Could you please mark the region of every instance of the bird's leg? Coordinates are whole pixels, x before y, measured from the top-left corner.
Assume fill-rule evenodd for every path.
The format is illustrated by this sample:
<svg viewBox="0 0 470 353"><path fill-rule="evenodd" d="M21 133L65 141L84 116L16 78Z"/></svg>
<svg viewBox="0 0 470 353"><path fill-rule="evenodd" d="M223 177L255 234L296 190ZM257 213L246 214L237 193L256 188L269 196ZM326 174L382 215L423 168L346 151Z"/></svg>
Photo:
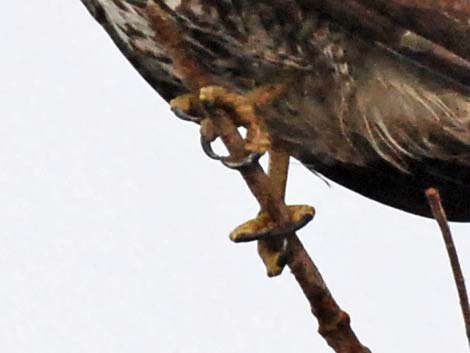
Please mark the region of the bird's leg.
<svg viewBox="0 0 470 353"><path fill-rule="evenodd" d="M224 164L230 168L241 169L251 166L258 158L252 156L260 156L268 150L270 155L269 178L278 200L283 200L286 186L289 156L285 153L277 150L272 146L270 137L262 121L256 114L256 108L267 104L284 93L284 87L280 85L268 85L254 90L245 95L231 92L220 86L209 86L201 89L199 99L209 113L215 109L221 109L229 112L235 126L243 126L248 130L244 146L247 156L241 160L234 155L223 159ZM310 206L288 206L288 218L281 224L276 220L271 220L268 209L262 209L257 217L237 227L229 236L235 242L247 242L267 238L279 238L304 226L313 216L313 210ZM202 136L208 136L208 141L212 141L217 134L211 119L201 125Z"/></svg>
<svg viewBox="0 0 470 353"><path fill-rule="evenodd" d="M197 119L187 118L201 113L196 107L202 107L203 118L198 121L201 126L201 140L204 151L212 158L219 159L227 166L240 171L260 203L261 209L257 217L237 227L229 236L235 242L245 242L260 240L258 250L268 270L268 275L273 276L280 274L285 264L286 236L301 228L309 222L314 216L314 208L305 205L285 206L284 199L289 157L286 153L278 151L271 146L271 140L263 123L256 115L256 108L268 103L284 90L279 86L262 87L245 95L231 92L219 86L209 86L200 90L199 97L191 96L182 96L171 102L173 111L181 110L186 114L182 115L185 120L197 121ZM212 141L220 136L226 145L236 145L241 147L236 149L229 148L230 156L226 157L220 157L215 154L210 146ZM270 161L268 175L265 175L256 160L269 149ZM239 125L247 128L247 135L245 139L241 138L236 129ZM281 203L285 209L285 213L279 214L274 211ZM270 189L270 193L263 192L258 194L255 190ZM255 181L252 176L263 174L262 178ZM234 144L234 137L239 143Z"/></svg>
<svg viewBox="0 0 470 353"><path fill-rule="evenodd" d="M280 238L278 239L266 240L260 239L257 246L258 252L266 267L268 276L271 277L280 275L285 267L287 258L287 242L286 238ZM269 152L269 158L268 175L274 188L274 192L277 192L282 199L284 199L286 188L288 174L289 156L286 152L279 151L273 148Z"/></svg>
<svg viewBox="0 0 470 353"><path fill-rule="evenodd" d="M292 206L286 206L286 213L285 217L274 219L270 217L272 212L263 206L257 217L245 223L238 227L230 234L230 238L236 242L246 242L254 240L258 240L258 252L266 267L268 276L272 277L281 274L287 259L287 237L308 223L314 217L314 208L304 205L296 205ZM269 159L268 178L274 198L283 203L285 193L288 171L289 155L285 152L272 148L269 151Z"/></svg>

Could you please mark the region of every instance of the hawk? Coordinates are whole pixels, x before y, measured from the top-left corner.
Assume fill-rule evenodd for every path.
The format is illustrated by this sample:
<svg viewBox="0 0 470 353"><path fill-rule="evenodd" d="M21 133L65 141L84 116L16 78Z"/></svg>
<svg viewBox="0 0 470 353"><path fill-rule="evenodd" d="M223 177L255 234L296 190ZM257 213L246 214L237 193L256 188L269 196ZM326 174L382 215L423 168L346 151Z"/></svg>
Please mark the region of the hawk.
<svg viewBox="0 0 470 353"><path fill-rule="evenodd" d="M261 99L268 91L265 103L257 105L246 116L239 111L240 124L249 126L248 139L252 146L251 152L264 152L273 143L303 163L307 168L373 200L417 215L432 217L423 191L432 186L440 191L450 221L470 221L470 40L470 3L465 0L158 0L81 0L144 79L166 100L176 102L181 114L195 113L191 95L207 86L217 89L203 91L241 111L251 98Z"/></svg>

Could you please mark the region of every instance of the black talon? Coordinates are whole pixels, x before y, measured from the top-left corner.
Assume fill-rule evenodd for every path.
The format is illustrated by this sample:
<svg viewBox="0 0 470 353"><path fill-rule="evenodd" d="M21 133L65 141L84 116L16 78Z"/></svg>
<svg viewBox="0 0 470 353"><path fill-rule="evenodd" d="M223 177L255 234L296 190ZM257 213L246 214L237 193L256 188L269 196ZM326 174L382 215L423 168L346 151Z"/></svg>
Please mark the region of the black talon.
<svg viewBox="0 0 470 353"><path fill-rule="evenodd" d="M289 223L282 227L277 228L271 231L268 235L271 237L282 237L292 233L302 228L306 225L313 219L313 215L305 215L302 219L297 222L295 222Z"/></svg>
<svg viewBox="0 0 470 353"><path fill-rule="evenodd" d="M262 154L254 152L252 152L246 157L238 161L234 161L229 158L231 157L224 157L220 160L223 164L223 165L231 169L242 169L252 165L259 160L262 156Z"/></svg>
<svg viewBox="0 0 470 353"><path fill-rule="evenodd" d="M241 160L237 161L233 161L230 156L227 157L221 156L215 153L212 147L211 141L209 141L203 136L201 136L201 140L200 142L203 150L208 157L212 159L221 161L223 165L231 169L242 169L247 167L258 161L261 157L263 155L255 152L251 153L246 157Z"/></svg>
<svg viewBox="0 0 470 353"><path fill-rule="evenodd" d="M191 115L178 108L171 108L172 112L180 119L184 121L186 121L193 122L198 124L201 122L201 118L196 116Z"/></svg>
<svg viewBox="0 0 470 353"><path fill-rule="evenodd" d="M217 154L216 154L212 148L211 141L209 141L202 136L200 142L203 150L208 157L215 160L219 160L223 161L226 157L223 157Z"/></svg>
<svg viewBox="0 0 470 353"><path fill-rule="evenodd" d="M236 243L243 243L261 240L266 239L283 238L302 228L310 222L314 218L308 215L303 217L303 219L297 222L293 223L289 223L283 226L279 227L267 228L255 233L245 234L237 239L230 239Z"/></svg>

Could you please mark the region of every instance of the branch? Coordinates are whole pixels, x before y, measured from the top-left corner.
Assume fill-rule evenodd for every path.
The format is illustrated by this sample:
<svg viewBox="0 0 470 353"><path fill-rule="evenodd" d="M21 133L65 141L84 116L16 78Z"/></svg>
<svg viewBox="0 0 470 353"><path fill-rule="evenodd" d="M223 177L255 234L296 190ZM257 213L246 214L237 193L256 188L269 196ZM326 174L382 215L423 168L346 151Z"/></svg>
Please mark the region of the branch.
<svg viewBox="0 0 470 353"><path fill-rule="evenodd" d="M459 297L460 301L460 304L464 320L467 338L470 346L470 305L464 278L456 249L444 209L442 205L440 194L438 190L434 188L430 188L426 190L426 195L432 212L440 228L446 247Z"/></svg>

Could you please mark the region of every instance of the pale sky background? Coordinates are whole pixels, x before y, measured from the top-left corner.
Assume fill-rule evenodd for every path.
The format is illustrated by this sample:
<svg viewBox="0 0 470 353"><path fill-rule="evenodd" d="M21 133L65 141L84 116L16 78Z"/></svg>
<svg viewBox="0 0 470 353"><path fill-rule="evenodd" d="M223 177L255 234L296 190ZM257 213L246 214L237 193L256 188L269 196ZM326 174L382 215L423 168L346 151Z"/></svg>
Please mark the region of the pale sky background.
<svg viewBox="0 0 470 353"><path fill-rule="evenodd" d="M316 331L317 325L300 290L287 270L282 277L268 280L253 245L232 245L227 234L238 224L256 215L257 206L238 174L205 157L199 146L197 126L175 120L164 103L132 68L79 1L47 0L26 2L6 1L0 13L1 62L0 69L0 349L2 353L229 353L332 352ZM330 188L294 160L287 193L289 202L314 204L318 217L299 235L316 262L340 305L351 314L353 327L364 344L377 353L468 353L456 291L439 231L434 221L400 212L368 200L334 184ZM470 276L470 226L452 224L465 273Z"/></svg>

